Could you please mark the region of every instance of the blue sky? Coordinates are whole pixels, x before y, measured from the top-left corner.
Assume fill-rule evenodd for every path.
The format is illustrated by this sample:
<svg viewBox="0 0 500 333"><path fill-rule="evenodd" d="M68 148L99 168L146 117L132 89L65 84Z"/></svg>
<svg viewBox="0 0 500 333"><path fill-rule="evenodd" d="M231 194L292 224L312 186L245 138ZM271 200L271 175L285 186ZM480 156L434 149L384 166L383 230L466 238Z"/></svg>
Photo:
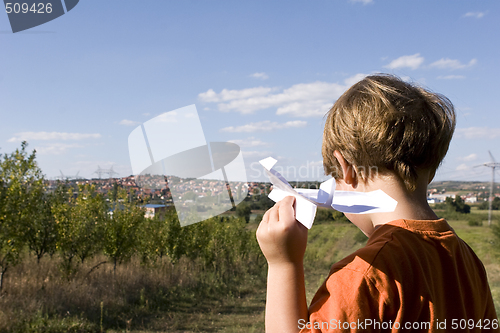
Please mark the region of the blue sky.
<svg viewBox="0 0 500 333"><path fill-rule="evenodd" d="M489 161L488 150L500 161L500 136L498 92L500 72L499 16L500 3L496 1L357 1L341 0L289 1L109 1L84 0L62 17L24 32L12 34L6 13L0 13L0 153L12 152L24 140L37 149L39 164L49 179L63 173L91 177L99 164L103 168L113 167L122 177L131 174L127 143L128 134L138 125L162 113L193 104L197 106L207 141L234 141L242 147L250 179L257 177L257 161L268 156L274 156L284 171L289 166L288 180L321 178L321 143L324 114L342 92L363 75L378 72L392 73L421 84L450 98L456 107L458 117L457 130L446 159L435 180L489 180L490 169L472 167Z"/></svg>

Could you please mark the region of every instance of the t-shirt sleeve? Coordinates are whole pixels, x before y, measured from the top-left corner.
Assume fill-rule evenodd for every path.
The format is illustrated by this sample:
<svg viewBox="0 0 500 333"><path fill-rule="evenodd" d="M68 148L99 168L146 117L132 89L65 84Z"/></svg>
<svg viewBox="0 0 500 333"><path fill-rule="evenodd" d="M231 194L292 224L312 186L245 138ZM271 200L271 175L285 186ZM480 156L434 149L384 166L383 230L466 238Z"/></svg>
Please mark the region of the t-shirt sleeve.
<svg viewBox="0 0 500 333"><path fill-rule="evenodd" d="M385 290L381 293L376 286L378 283L362 272L345 268L330 275L320 288L313 299L309 311L309 320L298 324L302 333L309 332L337 332L341 331L348 332L375 332L379 331L372 325L376 322L382 322L384 317L390 309L388 307L388 296Z"/></svg>

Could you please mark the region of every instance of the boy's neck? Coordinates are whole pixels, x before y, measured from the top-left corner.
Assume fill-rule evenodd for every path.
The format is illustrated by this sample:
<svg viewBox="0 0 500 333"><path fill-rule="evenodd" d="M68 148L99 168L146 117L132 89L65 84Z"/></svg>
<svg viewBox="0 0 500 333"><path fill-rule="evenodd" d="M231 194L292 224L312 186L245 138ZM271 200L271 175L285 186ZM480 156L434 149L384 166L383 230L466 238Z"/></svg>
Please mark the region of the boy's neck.
<svg viewBox="0 0 500 333"><path fill-rule="evenodd" d="M413 193L408 191L404 188L392 187L380 188L398 202L395 211L387 213L370 214L373 226L381 225L392 221L401 219L420 220L437 220L438 218L427 202L427 184L424 185L423 194L421 188L417 188Z"/></svg>
<svg viewBox="0 0 500 333"><path fill-rule="evenodd" d="M408 191L405 186L402 180L393 175L387 175L370 180L368 184L359 184L355 190L358 191L368 192L380 189L390 196L398 202L396 208L393 212L383 213L377 213L353 216L353 214L346 215L350 220L369 236L377 226L385 224L392 221L401 219L422 220L435 220L439 219L427 203L427 188L429 173L419 175L419 181L417 182L415 191Z"/></svg>

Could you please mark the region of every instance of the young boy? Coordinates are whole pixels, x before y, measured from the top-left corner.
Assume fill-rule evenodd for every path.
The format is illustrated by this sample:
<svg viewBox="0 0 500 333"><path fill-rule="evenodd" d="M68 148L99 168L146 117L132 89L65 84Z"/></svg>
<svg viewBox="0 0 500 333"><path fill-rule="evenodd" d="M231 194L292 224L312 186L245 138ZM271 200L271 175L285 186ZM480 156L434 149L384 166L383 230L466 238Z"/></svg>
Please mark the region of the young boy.
<svg viewBox="0 0 500 333"><path fill-rule="evenodd" d="M470 247L458 237L445 220L437 217L426 201L427 186L446 153L455 127L455 114L452 104L447 98L388 75L372 75L355 84L338 99L327 115L322 150L325 172L336 179L338 190L367 192L380 189L399 202L394 212L361 215L345 214L349 220L370 237L364 247L332 266L329 276L317 292L308 310L306 302L303 267L303 258L307 241L307 229L294 219L294 197L287 197L266 212L256 232L259 244L268 262L268 279L266 313L266 332L373 332L424 331L499 332L499 326L484 267Z"/></svg>

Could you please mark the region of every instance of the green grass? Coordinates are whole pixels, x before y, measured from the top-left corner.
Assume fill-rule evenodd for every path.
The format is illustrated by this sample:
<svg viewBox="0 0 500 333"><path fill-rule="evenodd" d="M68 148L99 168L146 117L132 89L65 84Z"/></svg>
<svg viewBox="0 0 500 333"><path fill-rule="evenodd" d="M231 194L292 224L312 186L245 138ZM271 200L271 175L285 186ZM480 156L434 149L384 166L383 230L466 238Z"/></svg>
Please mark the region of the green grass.
<svg viewBox="0 0 500 333"><path fill-rule="evenodd" d="M308 237L308 245L306 250L304 262L306 289L306 296L309 303L315 293L327 277L332 264L338 261L363 246L367 239L358 228L351 224L326 223L322 224L318 223L314 227L310 229Z"/></svg>
<svg viewBox="0 0 500 333"><path fill-rule="evenodd" d="M497 313L500 314L500 241L494 236L491 228L487 226L487 217L482 226L469 226L467 221L463 220L452 220L448 222L454 229L458 236L464 240L474 251L483 263L487 272L490 287L493 297ZM498 219L492 222L494 223L498 223Z"/></svg>
<svg viewBox="0 0 500 333"><path fill-rule="evenodd" d="M104 258L97 258L79 267L74 279L68 281L58 267L58 258L44 258L38 267L34 258L29 258L22 264L9 272L4 293L0 299L0 332L47 332L51 333L68 332L139 332L147 333L158 332L262 332L264 328L264 316L267 266L261 261L256 272L243 271L228 282L219 281L216 274L197 262L182 260L174 265L166 261L153 267L141 265L137 258L126 264L120 265L114 275L112 265L104 264L89 274L90 268ZM353 224L346 223L318 221L310 231L305 259L306 294L309 303L328 274L331 265L364 245L367 239ZM487 225L485 211L474 211L468 215L453 215L448 221L460 237L471 246L485 265L496 307L500 311L500 241L495 238ZM483 226L469 226L470 218L478 218L483 221ZM248 228L255 232L258 223L249 223Z"/></svg>
<svg viewBox="0 0 500 333"><path fill-rule="evenodd" d="M194 262L183 259L174 265L167 261L154 267L143 266L137 259L119 266L115 273L111 264L101 266L89 275L90 268L104 258L100 257L90 262L80 266L72 279L68 280L58 267L58 258L45 258L38 267L34 258L28 258L19 266L11 270L6 282L6 289L0 299L0 332L29 333L44 332L54 333L65 332L118 332L133 331L158 332L261 332L263 327L263 313L265 302L265 274L236 272L233 281L221 281L216 273L207 269L199 262Z"/></svg>
<svg viewBox="0 0 500 333"><path fill-rule="evenodd" d="M305 261L306 292L308 301L310 301L319 287L327 276L331 265L364 245L366 238L353 224L338 224L330 223L316 225L310 230L308 247L306 252ZM468 214L452 214L456 219L447 219L449 223L457 234L461 238L470 246L481 260L485 266L497 313L500 313L500 241L493 234L491 228L487 226L487 212L478 210ZM483 226L469 226L470 218L478 218L483 222ZM498 216L492 223L500 223ZM436 212L441 216L443 212Z"/></svg>

